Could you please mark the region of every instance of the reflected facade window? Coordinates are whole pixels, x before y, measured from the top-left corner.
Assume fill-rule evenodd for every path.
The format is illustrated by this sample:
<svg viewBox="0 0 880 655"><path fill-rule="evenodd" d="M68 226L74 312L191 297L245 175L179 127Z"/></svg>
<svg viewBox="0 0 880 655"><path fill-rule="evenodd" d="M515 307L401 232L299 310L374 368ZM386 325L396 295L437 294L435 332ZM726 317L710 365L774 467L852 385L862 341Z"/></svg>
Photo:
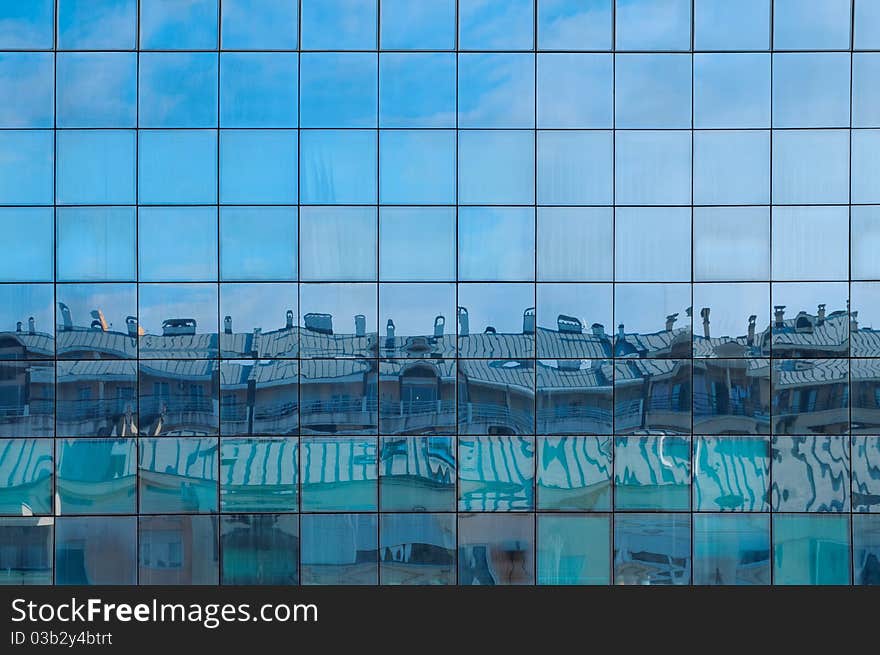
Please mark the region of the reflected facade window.
<svg viewBox="0 0 880 655"><path fill-rule="evenodd" d="M380 507L382 511L399 512L422 511L453 511L456 504L456 484L457 472L455 439L451 437L439 437L401 436L397 437L382 437L380 441L379 471Z"/></svg>
<svg viewBox="0 0 880 655"><path fill-rule="evenodd" d="M652 513L648 514L620 514L615 516L614 531L614 585L688 585L691 580L691 522L693 517L689 514Z"/></svg>
<svg viewBox="0 0 880 655"><path fill-rule="evenodd" d="M219 528L217 516L171 515L139 516L138 521L138 584L145 585L217 585L219 580Z"/></svg>
<svg viewBox="0 0 880 655"><path fill-rule="evenodd" d="M222 517L221 532L222 567L221 578L222 584L247 585L292 585L298 583L299 528L297 516L269 514L250 515L246 514L231 514Z"/></svg>
<svg viewBox="0 0 880 655"><path fill-rule="evenodd" d="M135 585L137 578L137 517L132 516L96 517L57 518L55 541L55 585Z"/></svg>

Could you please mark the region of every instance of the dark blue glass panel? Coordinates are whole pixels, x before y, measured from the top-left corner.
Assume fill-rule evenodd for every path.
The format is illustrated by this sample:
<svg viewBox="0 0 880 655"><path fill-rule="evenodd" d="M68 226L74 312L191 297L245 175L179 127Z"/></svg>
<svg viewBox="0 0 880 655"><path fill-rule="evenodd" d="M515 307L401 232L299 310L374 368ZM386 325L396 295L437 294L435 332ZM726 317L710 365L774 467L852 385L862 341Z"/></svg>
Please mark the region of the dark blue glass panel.
<svg viewBox="0 0 880 655"><path fill-rule="evenodd" d="M380 506L381 511L453 511L456 503L456 456L455 441L453 437L411 436L381 437L379 462Z"/></svg>
<svg viewBox="0 0 880 655"><path fill-rule="evenodd" d="M51 585L53 581L53 542L54 532L52 518L13 517L0 519L0 585Z"/></svg>
<svg viewBox="0 0 880 655"><path fill-rule="evenodd" d="M101 361L93 360L58 362L56 384L56 436L79 437L83 436L118 437L135 436L137 432L137 370L135 362L121 361Z"/></svg>
<svg viewBox="0 0 880 655"><path fill-rule="evenodd" d="M540 514L537 521L537 583L543 585L609 585L611 578L611 521L608 515L587 516L572 514L549 515Z"/></svg>
<svg viewBox="0 0 880 655"><path fill-rule="evenodd" d="M777 360L773 362L772 431L777 434L841 434L849 431L849 398L848 361L841 359L822 360Z"/></svg>
<svg viewBox="0 0 880 655"><path fill-rule="evenodd" d="M455 584L456 528L454 514L382 514L380 525L380 580L382 585L436 585Z"/></svg>
<svg viewBox="0 0 880 655"><path fill-rule="evenodd" d="M300 421L302 434L376 434L378 427L378 373L375 361L356 359L344 359L334 360L314 359L301 361L300 392Z"/></svg>
<svg viewBox="0 0 880 655"><path fill-rule="evenodd" d="M652 513L648 514L616 514L614 524L614 583L621 585L688 585L691 580L691 514Z"/></svg>
<svg viewBox="0 0 880 655"><path fill-rule="evenodd" d="M53 475L53 445L50 439L12 439L0 441L0 515L26 516L52 513Z"/></svg>
<svg viewBox="0 0 880 655"><path fill-rule="evenodd" d="M335 514L331 515L307 514L301 517L302 542L301 559L301 580L304 585L374 585L378 583L378 514Z"/></svg>
<svg viewBox="0 0 880 655"><path fill-rule="evenodd" d="M541 360L537 364L537 430L539 434L563 435L568 434L608 434L612 433L613 409L613 367L610 360L560 360Z"/></svg>
<svg viewBox="0 0 880 655"><path fill-rule="evenodd" d="M768 515L733 515L695 514L694 519L694 585L770 585L770 519Z"/></svg>
<svg viewBox="0 0 880 655"><path fill-rule="evenodd" d="M217 438L163 437L159 438L141 438L139 442L139 503L141 513L205 513L218 511L218 445Z"/></svg>
<svg viewBox="0 0 880 655"><path fill-rule="evenodd" d="M217 585L219 580L219 529L217 516L142 516L138 518L139 562L139 572L138 581L140 585Z"/></svg>
<svg viewBox="0 0 880 655"><path fill-rule="evenodd" d="M533 585L535 580L535 549L534 516L529 514L460 513L458 517L458 585Z"/></svg>
<svg viewBox="0 0 880 655"><path fill-rule="evenodd" d="M456 381L455 362L447 360L397 360L380 362L380 431L384 434L451 434L455 432L456 414Z"/></svg>
<svg viewBox="0 0 880 655"><path fill-rule="evenodd" d="M52 363L24 362L0 362L0 437L51 437L54 432L55 406L55 371Z"/></svg>
<svg viewBox="0 0 880 655"><path fill-rule="evenodd" d="M221 508L223 512L270 512L277 511L294 512L298 510L298 481L299 477L298 442L297 438L265 437L240 437L236 438L222 438L220 444L221 467L220 472L220 486Z"/></svg>
<svg viewBox="0 0 880 655"><path fill-rule="evenodd" d="M500 435L535 434L535 423L534 368L529 360L474 360L459 360L458 372L458 417L459 433L466 434Z"/></svg>
<svg viewBox="0 0 880 655"><path fill-rule="evenodd" d="M853 545L854 583L860 585L880 585L880 516L872 515L853 515Z"/></svg>
<svg viewBox="0 0 880 655"><path fill-rule="evenodd" d="M56 518L55 537L55 585L134 585L137 581L137 516L107 517Z"/></svg>
<svg viewBox="0 0 880 655"><path fill-rule="evenodd" d="M262 515L234 514L221 517L221 532L222 566L221 583L235 585L298 585L299 523L297 515L266 514Z"/></svg>
<svg viewBox="0 0 880 655"><path fill-rule="evenodd" d="M56 442L56 509L58 514L70 515L83 514L131 514L136 512L136 439L67 439Z"/></svg>
<svg viewBox="0 0 880 655"><path fill-rule="evenodd" d="M220 368L221 385L220 390L220 406L221 434L226 435L281 435L298 433L299 421L298 383L299 366L297 361L280 360L222 361Z"/></svg>
<svg viewBox="0 0 880 655"><path fill-rule="evenodd" d="M695 430L704 434L767 434L770 429L770 359L719 359L694 361L694 376L693 417Z"/></svg>

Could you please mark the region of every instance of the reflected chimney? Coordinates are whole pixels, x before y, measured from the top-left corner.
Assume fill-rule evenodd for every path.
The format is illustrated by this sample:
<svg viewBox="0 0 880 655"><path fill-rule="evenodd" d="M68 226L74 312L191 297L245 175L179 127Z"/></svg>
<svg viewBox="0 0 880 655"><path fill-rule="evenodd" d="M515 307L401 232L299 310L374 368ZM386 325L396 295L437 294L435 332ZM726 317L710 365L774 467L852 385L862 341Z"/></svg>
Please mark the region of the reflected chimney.
<svg viewBox="0 0 880 655"><path fill-rule="evenodd" d="M435 316L434 327L434 337L441 337L444 335L445 321L445 317L441 315Z"/></svg>
<svg viewBox="0 0 880 655"><path fill-rule="evenodd" d="M710 314L710 307L705 307L701 309L700 314L702 318L704 337L708 340L710 337L710 322L709 318Z"/></svg>
<svg viewBox="0 0 880 655"><path fill-rule="evenodd" d="M670 332L673 328L674 324L677 320L679 313L669 314L666 318L665 330Z"/></svg>
<svg viewBox="0 0 880 655"><path fill-rule="evenodd" d="M625 330L624 323L620 323L618 327L618 335L620 339L624 338L625 334L624 328Z"/></svg>
<svg viewBox="0 0 880 655"><path fill-rule="evenodd" d="M386 327L386 335L388 339L393 339L395 336L395 325L392 319L388 319Z"/></svg>
<svg viewBox="0 0 880 655"><path fill-rule="evenodd" d="M288 309L286 313L286 328L291 330L294 326L294 314L292 310Z"/></svg>
<svg viewBox="0 0 880 655"><path fill-rule="evenodd" d="M571 316L559 314L557 318L557 328L560 333L572 333L581 334L583 331L583 324L578 318Z"/></svg>
<svg viewBox="0 0 880 655"><path fill-rule="evenodd" d="M22 331L22 323L21 321L17 321L16 326L16 331L17 333L21 333Z"/></svg>
<svg viewBox="0 0 880 655"><path fill-rule="evenodd" d="M493 335L497 333L496 328L492 326L487 326L485 329L485 334L491 334Z"/></svg>
<svg viewBox="0 0 880 655"><path fill-rule="evenodd" d="M535 307L530 307L525 310L523 316L523 334L534 334L536 329Z"/></svg>
<svg viewBox="0 0 880 655"><path fill-rule="evenodd" d="M605 335L604 325L599 323L595 323L591 325L592 334L599 338L603 338L607 335Z"/></svg>
<svg viewBox="0 0 880 655"><path fill-rule="evenodd" d="M775 305L774 309L775 327L779 328L783 327L784 323L784 311L787 306L781 305Z"/></svg>
<svg viewBox="0 0 880 655"><path fill-rule="evenodd" d="M851 332L856 332L858 329L858 311L854 311L849 315L851 316L850 327Z"/></svg>
<svg viewBox="0 0 880 655"><path fill-rule="evenodd" d="M754 345L755 337L756 323L757 315L750 315L748 321L748 330L747 343L750 347Z"/></svg>
<svg viewBox="0 0 880 655"><path fill-rule="evenodd" d="M826 304L818 304L817 319L817 326L820 326L824 324L826 316Z"/></svg>
<svg viewBox="0 0 880 655"><path fill-rule="evenodd" d="M557 368L562 371L576 371L580 370L581 366L581 359L561 359L557 361Z"/></svg>
<svg viewBox="0 0 880 655"><path fill-rule="evenodd" d="M692 318L692 306L687 308L686 309L686 314L687 318Z"/></svg>
<svg viewBox="0 0 880 655"><path fill-rule="evenodd" d="M28 330L29 334L35 334L35 321L34 317L29 317L28 322Z"/></svg>
<svg viewBox="0 0 880 655"><path fill-rule="evenodd" d="M59 302L58 305L61 312L62 318L62 330L67 331L71 330L73 326L72 321L71 313L69 308L64 302Z"/></svg>
<svg viewBox="0 0 880 655"><path fill-rule="evenodd" d="M224 317L224 334L232 334L232 316L228 315Z"/></svg>
<svg viewBox="0 0 880 655"><path fill-rule="evenodd" d="M127 332L130 337L135 338L138 336L138 326L136 317L130 315L126 317Z"/></svg>
<svg viewBox="0 0 880 655"><path fill-rule="evenodd" d="M303 316L304 325L306 329L311 331L329 335L333 335L332 316L331 314L310 312Z"/></svg>
<svg viewBox="0 0 880 655"><path fill-rule="evenodd" d="M366 333L366 319L363 314L359 314L354 317L355 323L355 335L358 337L364 337Z"/></svg>
<svg viewBox="0 0 880 655"><path fill-rule="evenodd" d="M459 328L458 332L459 336L469 336L469 324L468 311L466 307L459 306L457 312L458 310L458 320Z"/></svg>

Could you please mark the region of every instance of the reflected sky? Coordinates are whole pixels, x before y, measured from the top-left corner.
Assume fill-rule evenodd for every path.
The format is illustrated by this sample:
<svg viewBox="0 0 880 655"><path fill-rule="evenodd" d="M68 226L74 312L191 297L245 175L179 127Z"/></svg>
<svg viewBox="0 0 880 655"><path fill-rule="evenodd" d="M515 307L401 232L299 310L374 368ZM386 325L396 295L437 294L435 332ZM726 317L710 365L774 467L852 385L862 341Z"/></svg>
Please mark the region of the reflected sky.
<svg viewBox="0 0 880 655"><path fill-rule="evenodd" d="M433 335L435 317L443 315L451 330L455 314L455 284L440 284L380 284L379 292L380 331L387 335L387 323L389 319L393 320L395 335L402 337L417 335Z"/></svg>
<svg viewBox="0 0 880 655"><path fill-rule="evenodd" d="M770 27L769 29L771 0L738 0L734 4L728 0L699 0L694 6L694 44L696 49L705 50L764 50L769 47Z"/></svg>
<svg viewBox="0 0 880 655"><path fill-rule="evenodd" d="M458 251L460 280L526 280L534 278L534 210L529 208L460 208L459 213L459 236Z"/></svg>
<svg viewBox="0 0 880 655"><path fill-rule="evenodd" d="M358 50L376 49L377 19L377 0L301 0L302 10L301 25L303 50L330 50L335 49Z"/></svg>
<svg viewBox="0 0 880 655"><path fill-rule="evenodd" d="M691 0L616 0L616 48L626 50L688 50L690 45Z"/></svg>
<svg viewBox="0 0 880 655"><path fill-rule="evenodd" d="M691 57L687 55L665 54L622 54L615 57L615 107L616 127L620 129L645 128L689 128L691 124Z"/></svg>
<svg viewBox="0 0 880 655"><path fill-rule="evenodd" d="M26 333L29 328L29 319L33 316L37 331L52 334L54 322L54 302L52 285L44 284L1 284L0 289L0 331L16 332L18 322Z"/></svg>
<svg viewBox="0 0 880 655"><path fill-rule="evenodd" d="M614 60L612 55L559 53L559 54L540 54L537 59L538 88L537 109L537 124L539 128L612 128L614 107L613 94L613 78ZM541 3L539 7L543 7L548 3Z"/></svg>
<svg viewBox="0 0 880 655"><path fill-rule="evenodd" d="M57 301L66 305L69 309L72 325L76 327L90 327L93 320L92 311L100 311L107 323L109 331L127 332L126 317L137 315L136 284L65 284L56 286ZM64 314L59 307L57 311L56 321L59 326L64 326Z"/></svg>
<svg viewBox="0 0 880 655"><path fill-rule="evenodd" d="M252 333L257 327L266 332L282 329L286 324L286 312L291 309L296 317L298 301L296 284L270 283L226 284L220 286L220 307L221 319L225 320L226 315L232 317L233 333Z"/></svg>
<svg viewBox="0 0 880 655"><path fill-rule="evenodd" d="M773 128L798 127L848 127L850 120L850 74L851 58L848 53L775 53L773 57Z"/></svg>
<svg viewBox="0 0 880 655"><path fill-rule="evenodd" d="M545 50L603 50L612 48L612 30L613 0L542 0L538 5L538 48Z"/></svg>
<svg viewBox="0 0 880 655"><path fill-rule="evenodd" d="M140 47L144 49L182 49L205 50L216 49L218 36L217 22L218 10L218 0L187 0L182 4L177 0L142 0L140 11Z"/></svg>
<svg viewBox="0 0 880 655"><path fill-rule="evenodd" d="M808 0L809 11L804 11L804 0L775 0L773 26L774 48L799 50L810 49L845 49L849 47L849 32L851 12L851 3L847 0Z"/></svg>
<svg viewBox="0 0 880 655"><path fill-rule="evenodd" d="M221 44L224 49L295 49L297 46L299 2L266 2L262 0L224 0L222 4L221 27Z"/></svg>
<svg viewBox="0 0 880 655"><path fill-rule="evenodd" d="M222 53L220 60L220 127L296 127L298 118L297 111L298 58L296 54L274 53L236 53ZM263 3L266 8L276 7L283 8L284 4Z"/></svg>
<svg viewBox="0 0 880 655"><path fill-rule="evenodd" d="M91 53L60 53L57 58L57 115L58 127L132 127L136 126L137 70L137 55L133 53Z"/></svg>
<svg viewBox="0 0 880 655"><path fill-rule="evenodd" d="M380 127L454 127L456 118L456 56L452 53L383 53L379 59L379 86L380 90L379 119ZM422 0L423 3L433 3L437 0ZM407 1L410 6L414 3Z"/></svg>
<svg viewBox="0 0 880 655"><path fill-rule="evenodd" d="M534 126L535 96L534 56L525 54L463 54L458 57L458 96L459 128L526 128Z"/></svg>
<svg viewBox="0 0 880 655"><path fill-rule="evenodd" d="M196 333L216 334L218 330L218 319L217 284L165 284L142 284L138 286L139 322L146 334L159 335L163 333L162 322L168 319L179 318L191 318L196 320Z"/></svg>
<svg viewBox="0 0 880 655"><path fill-rule="evenodd" d="M58 5L58 47L65 49L87 49L91 50L110 49L131 49L136 47L138 0L59 0Z"/></svg>
<svg viewBox="0 0 880 655"><path fill-rule="evenodd" d="M527 50L533 48L533 0L458 0L459 22L459 47L464 50Z"/></svg>
<svg viewBox="0 0 880 655"><path fill-rule="evenodd" d="M54 68L53 55L49 53L1 53L0 58L0 87L7 99L0 108L0 126L5 128L18 127L52 127L53 83Z"/></svg>
<svg viewBox="0 0 880 655"><path fill-rule="evenodd" d="M455 48L456 30L456 0L384 0L380 3L381 15L381 48L386 49L421 49L441 50Z"/></svg>
<svg viewBox="0 0 880 655"><path fill-rule="evenodd" d="M3 9L3 14L0 20L0 48L21 49L52 49L54 39L54 24L53 26L55 0L33 0L25 3L15 2L7 2Z"/></svg>
<svg viewBox="0 0 880 655"><path fill-rule="evenodd" d="M53 242L52 229L52 210L48 208L0 208L0 228L4 237L0 244L0 281L50 281L53 275L53 266L51 253ZM4 185L0 180L0 194Z"/></svg>

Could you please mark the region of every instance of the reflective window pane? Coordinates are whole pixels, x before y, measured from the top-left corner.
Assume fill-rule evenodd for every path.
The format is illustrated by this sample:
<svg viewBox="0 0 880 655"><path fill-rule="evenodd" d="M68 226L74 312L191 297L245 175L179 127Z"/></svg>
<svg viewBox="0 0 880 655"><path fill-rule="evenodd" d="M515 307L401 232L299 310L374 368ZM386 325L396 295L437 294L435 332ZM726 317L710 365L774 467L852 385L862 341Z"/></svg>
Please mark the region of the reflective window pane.
<svg viewBox="0 0 880 655"><path fill-rule="evenodd" d="M774 380L771 410L773 423L771 430L777 434L838 434L846 432L849 427L849 411L848 370L846 360L830 359L826 360L774 360ZM830 449L830 442L815 442L825 443L824 450ZM812 445L814 436L807 439Z"/></svg>
<svg viewBox="0 0 880 655"><path fill-rule="evenodd" d="M368 50L376 48L377 24L377 0L301 0L301 28L303 49L326 50L332 49L347 50Z"/></svg>
<svg viewBox="0 0 880 655"><path fill-rule="evenodd" d="M537 367L537 431L541 434L561 435L591 433L608 433L612 432L613 403L612 399L613 391L612 383L613 367L609 360L575 360L539 360Z"/></svg>
<svg viewBox="0 0 880 655"><path fill-rule="evenodd" d="M880 565L880 521L877 516L853 515L853 541L854 583L860 585L877 585L880 581L878 577L878 565Z"/></svg>
<svg viewBox="0 0 880 655"><path fill-rule="evenodd" d="M396 130L380 132L379 144L380 157L379 164L379 195L381 204L451 204L455 202L455 133L451 131L427 130Z"/></svg>
<svg viewBox="0 0 880 655"><path fill-rule="evenodd" d="M613 67L612 55L567 53L563 54L540 54L537 59L538 90L537 107L537 125L541 128L611 128L613 121ZM547 3L541 2L538 6L542 7Z"/></svg>
<svg viewBox="0 0 880 655"><path fill-rule="evenodd" d="M138 256L139 276L141 280L150 282L207 280L215 278L217 273L217 213L214 208L144 208L139 211Z"/></svg>
<svg viewBox="0 0 880 655"><path fill-rule="evenodd" d="M373 54L353 53L310 53L301 55L300 68L300 98L301 126L306 127L366 127L375 126L377 121L377 56Z"/></svg>
<svg viewBox="0 0 880 655"><path fill-rule="evenodd" d="M203 516L169 515L165 516L142 516L138 518L139 569L137 582L141 585L217 585L219 580L218 516Z"/></svg>
<svg viewBox="0 0 880 655"><path fill-rule="evenodd" d="M217 48L218 34L217 24L218 10L218 0L191 0L182 6L177 0L141 0L140 15L140 48L145 49L170 50L213 50Z"/></svg>
<svg viewBox="0 0 880 655"><path fill-rule="evenodd" d="M136 439L66 439L57 443L56 513L65 515L88 514L131 514L136 512Z"/></svg>
<svg viewBox="0 0 880 655"><path fill-rule="evenodd" d="M455 584L455 569L456 539L455 516L451 514L382 514L380 525L380 580L382 585L426 585Z"/></svg>
<svg viewBox="0 0 880 655"><path fill-rule="evenodd" d="M771 100L771 55L742 53L707 54L695 54L693 59L694 73L694 126L698 128L770 128Z"/></svg>
<svg viewBox="0 0 880 655"><path fill-rule="evenodd" d="M33 0L27 3L11 2L5 2L0 9L0 18L4 27L0 31L0 49L52 49L54 38L54 18L55 0Z"/></svg>
<svg viewBox="0 0 880 655"><path fill-rule="evenodd" d="M726 435L718 437L696 437L694 443L694 487L693 510L728 511L769 511L770 449L768 439L759 437L739 437Z"/></svg>
<svg viewBox="0 0 880 655"><path fill-rule="evenodd" d="M376 210L371 208L345 207L336 208L323 207L319 208L302 208L300 216L300 255L301 275L303 280L368 280L376 278Z"/></svg>
<svg viewBox="0 0 880 655"><path fill-rule="evenodd" d="M396 437L381 437L380 442L379 475L380 485L380 507L382 511L451 511L455 508L456 484L456 459L455 440L451 437L400 436Z"/></svg>
<svg viewBox="0 0 880 655"><path fill-rule="evenodd" d="M623 585L686 585L691 583L691 514L652 513L648 514L619 514L614 517L614 584Z"/></svg>
<svg viewBox="0 0 880 655"><path fill-rule="evenodd" d="M650 509L673 510L688 510L690 506L689 494L691 445L689 439L672 437L626 437L614 439L615 479L615 510L646 510Z"/></svg>
<svg viewBox="0 0 880 655"><path fill-rule="evenodd" d="M53 86L54 70L53 55L41 53L1 53L0 58L0 94L6 99L0 112L0 127L5 128L19 127L24 128L32 128L36 127L51 128L54 120L53 103L54 90Z"/></svg>
<svg viewBox="0 0 880 655"><path fill-rule="evenodd" d="M612 46L612 30L613 0L538 0L537 5L538 16L537 23L538 48L544 50L610 50Z"/></svg>
<svg viewBox="0 0 880 655"><path fill-rule="evenodd" d="M459 48L467 50L532 50L534 25L533 0L458 0Z"/></svg>
<svg viewBox="0 0 880 655"><path fill-rule="evenodd" d="M0 441L0 515L29 516L52 513L54 458L52 441L47 439L10 439Z"/></svg>
<svg viewBox="0 0 880 655"><path fill-rule="evenodd" d="M40 362L4 361L0 360L0 427L0 438L15 437L52 437L54 430L55 408L55 370L51 362Z"/></svg>
<svg viewBox="0 0 880 655"><path fill-rule="evenodd" d="M221 362L221 392L220 403L221 433L225 435L272 435L295 434L298 430L298 362L286 360L234 360Z"/></svg>
<svg viewBox="0 0 880 655"><path fill-rule="evenodd" d="M456 39L456 0L384 0L380 3L381 15L381 48L396 50L413 49L448 50L454 48Z"/></svg>
<svg viewBox="0 0 880 655"><path fill-rule="evenodd" d="M669 359L639 360L622 361L615 363L615 433L623 434L648 430L669 434L687 434L691 428L691 370L690 361Z"/></svg>
<svg viewBox="0 0 880 655"><path fill-rule="evenodd" d="M132 49L136 48L137 34L138 0L58 0L58 48L75 50Z"/></svg>
<svg viewBox="0 0 880 655"><path fill-rule="evenodd" d="M649 128L689 128L691 124L691 57L687 55L653 54L623 54L615 57L615 124L618 129Z"/></svg>
<svg viewBox="0 0 880 655"><path fill-rule="evenodd" d="M375 131L361 130L324 130L320 131L301 131L300 136L300 201L304 204L344 204L348 203L371 204L376 202L377 188L375 181L377 169L377 140Z"/></svg>
<svg viewBox="0 0 880 655"><path fill-rule="evenodd" d="M535 549L534 516L529 514L460 513L458 517L458 585L532 585L535 580Z"/></svg>
<svg viewBox="0 0 880 655"><path fill-rule="evenodd" d="M805 512L843 512L849 510L850 483L849 448L848 440L843 436L791 437L774 437L771 444L773 457L772 469L773 481L771 495L774 511Z"/></svg>
<svg viewBox="0 0 880 655"><path fill-rule="evenodd" d="M620 50L686 50L690 48L691 4L690 0L616 0L616 47Z"/></svg>
<svg viewBox="0 0 880 655"><path fill-rule="evenodd" d="M379 59L379 123L381 127L454 127L456 120L456 56L451 53L383 53ZM407 1L408 6L428 5L437 6L441 4L435 0L421 0L421 4Z"/></svg>
<svg viewBox="0 0 880 655"><path fill-rule="evenodd" d="M262 515L233 514L221 516L221 529L222 569L221 583L235 585L298 585L299 523L297 515L266 514Z"/></svg>
<svg viewBox="0 0 880 655"><path fill-rule="evenodd" d="M773 128L796 127L844 127L850 124L850 78L851 56L844 53L776 53L773 60Z"/></svg>
<svg viewBox="0 0 880 655"><path fill-rule="evenodd" d="M219 382L216 363L208 361L156 361L139 364L139 406L140 434L145 435L178 435L184 432L209 435L219 431L219 417L215 408L217 402Z"/></svg>
<svg viewBox="0 0 880 655"><path fill-rule="evenodd" d="M534 277L534 211L526 208L461 208L459 212L458 235L459 277L464 280L526 280Z"/></svg>
<svg viewBox="0 0 880 655"><path fill-rule="evenodd" d="M409 207L381 208L379 215L379 275L381 280L453 280L455 276L456 213L454 208L430 207L415 208ZM411 235L416 232L421 236L420 246L417 250L411 249Z"/></svg>
<svg viewBox="0 0 880 655"><path fill-rule="evenodd" d="M251 512L298 511L298 442L296 438L264 437L221 438L220 449L221 466L220 475L220 488L221 510L225 512Z"/></svg>
<svg viewBox="0 0 880 655"><path fill-rule="evenodd" d="M166 436L161 438L141 438L138 445L139 459L139 508L142 513L158 513L165 514L218 512L218 446L216 438L187 438Z"/></svg>
<svg viewBox="0 0 880 655"><path fill-rule="evenodd" d="M220 137L220 203L225 204L291 204L297 201L297 136L295 131L267 130L222 130Z"/></svg>
<svg viewBox="0 0 880 655"><path fill-rule="evenodd" d="M377 511L377 443L375 438L329 437L303 437L301 444L302 512L339 511Z"/></svg>
<svg viewBox="0 0 880 655"><path fill-rule="evenodd" d="M694 47L698 50L766 50L769 46L771 4L773 0L741 0L733 4L727 0L696 0L694 7Z"/></svg>
<svg viewBox="0 0 880 655"><path fill-rule="evenodd" d="M55 525L55 585L135 585L137 578L137 517L131 516L108 517L58 518Z"/></svg>
<svg viewBox="0 0 880 655"><path fill-rule="evenodd" d="M612 165L613 155L613 137L611 132L597 131L539 131L537 138L537 200L540 205L590 205L611 204L613 195Z"/></svg>
<svg viewBox="0 0 880 655"><path fill-rule="evenodd" d="M54 526L51 518L12 517L0 519L0 585L50 585L53 581Z"/></svg>
<svg viewBox="0 0 880 655"><path fill-rule="evenodd" d="M870 512L880 511L880 438L871 436L853 436L851 440L852 466L852 497L853 511Z"/></svg>
<svg viewBox="0 0 880 655"><path fill-rule="evenodd" d="M609 437L537 437L537 501L539 510L596 511L611 509L611 475L612 443Z"/></svg>
<svg viewBox="0 0 880 655"><path fill-rule="evenodd" d="M49 205L53 203L53 171L54 167L53 136L52 131L36 130L2 130L0 134L0 203L15 205Z"/></svg>
<svg viewBox="0 0 880 655"><path fill-rule="evenodd" d="M518 435L534 434L535 417L534 412L534 371L529 361L522 360L459 360L458 398L458 421L460 434L493 434ZM496 387L499 383L505 386L504 394L497 394Z"/></svg>
<svg viewBox="0 0 880 655"><path fill-rule="evenodd" d="M485 437L463 438L459 438L459 511L499 511L534 510L535 451L533 438L513 437Z"/></svg>
<svg viewBox="0 0 880 655"><path fill-rule="evenodd" d="M298 60L296 54L270 53L223 53L220 59L220 126L227 128L268 127L294 127L298 124L296 91L298 83ZM296 4L274 3L262 3L261 7L293 7L295 12ZM248 25L251 19L242 16L239 25Z"/></svg>
<svg viewBox="0 0 880 655"><path fill-rule="evenodd" d="M773 40L775 49L807 50L846 49L850 47L851 1L847 0L774 0Z"/></svg>
<svg viewBox="0 0 880 655"><path fill-rule="evenodd" d="M610 561L611 541L611 530L609 516L556 515L540 514L537 521L537 583L545 585L606 585L610 583L611 573Z"/></svg>
<svg viewBox="0 0 880 655"><path fill-rule="evenodd" d="M624 205L685 205L690 203L691 193L691 134L686 131L621 131L616 133L615 190L617 203Z"/></svg>
<svg viewBox="0 0 880 655"><path fill-rule="evenodd" d="M0 282L51 282L54 269L51 252L53 247L52 226L53 221L51 209L37 208L0 208L0 229L4 237L0 243Z"/></svg>
<svg viewBox="0 0 880 655"><path fill-rule="evenodd" d="M136 367L134 362L86 360L59 362L57 366L56 391L57 395L56 432L58 436L115 436L120 437L133 436L137 429Z"/></svg>
<svg viewBox="0 0 880 655"><path fill-rule="evenodd" d="M163 53L142 54L139 58L139 126L157 128L196 127L214 127L217 123L218 71L218 59L215 54L201 53Z"/></svg>
<svg viewBox="0 0 880 655"><path fill-rule="evenodd" d="M221 8L221 41L223 49L234 49L280 50L297 48L299 20L299 2L274 2L263 0L223 0Z"/></svg>
<svg viewBox="0 0 880 655"><path fill-rule="evenodd" d="M535 59L529 54L462 54L458 60L458 100L459 126L463 128L525 128L535 125Z"/></svg>
<svg viewBox="0 0 880 655"><path fill-rule="evenodd" d="M459 202L463 204L532 204L534 200L534 135L525 131L460 131L458 144L459 170L458 176Z"/></svg>
<svg viewBox="0 0 880 655"><path fill-rule="evenodd" d="M215 130L139 130L138 159L138 200L144 204L192 204L216 202L217 192L216 176L217 172L217 135Z"/></svg>
<svg viewBox="0 0 880 655"><path fill-rule="evenodd" d="M777 585L845 585L850 583L850 516L819 515L775 514L773 518L773 582Z"/></svg>
<svg viewBox="0 0 880 655"><path fill-rule="evenodd" d="M297 241L298 237L297 212L295 208L245 207L223 207L220 211L220 275L222 280L295 280L297 276ZM253 229L256 224L259 229Z"/></svg>
<svg viewBox="0 0 880 655"><path fill-rule="evenodd" d="M60 284L55 287L57 305L56 320L58 357L66 359L132 359L137 356L138 336L137 305L137 288L135 284ZM120 382L117 375L128 369L124 366L111 366L101 367L87 362L83 364L98 381L105 372ZM127 400L131 397L128 391L115 391Z"/></svg>
<svg viewBox="0 0 880 655"><path fill-rule="evenodd" d="M765 515L740 515L698 514L694 517L694 585L770 585L770 518Z"/></svg>
<svg viewBox="0 0 880 655"><path fill-rule="evenodd" d="M301 583L305 585L377 585L379 576L378 567L379 552L378 545L378 514L306 514L301 517Z"/></svg>

